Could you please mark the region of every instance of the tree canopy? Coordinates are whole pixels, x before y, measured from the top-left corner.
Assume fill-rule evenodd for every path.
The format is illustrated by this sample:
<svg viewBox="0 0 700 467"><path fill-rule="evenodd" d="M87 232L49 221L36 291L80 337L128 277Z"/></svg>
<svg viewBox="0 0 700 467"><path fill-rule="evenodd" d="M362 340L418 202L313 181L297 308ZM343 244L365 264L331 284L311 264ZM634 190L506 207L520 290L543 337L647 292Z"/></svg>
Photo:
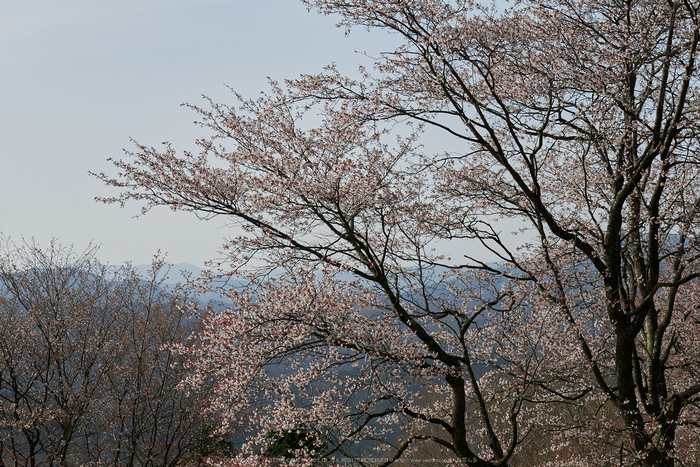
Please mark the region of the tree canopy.
<svg viewBox="0 0 700 467"><path fill-rule="evenodd" d="M334 67L277 84L256 100L234 95L239 104L194 107L211 136L199 141L200 154L140 146L124 160L115 161L119 176L102 175L104 182L124 189L112 202L143 201L145 210L161 205L206 216L222 215L246 229L225 244L234 272L249 274L245 289L223 291L235 306L206 318L196 341L182 350L190 356L191 388L214 382L215 400L205 409L220 421L220 431L243 425L248 434L237 464L257 462L271 443L268 433L307 433L297 457L362 457L371 446L386 463L416 455L430 442L468 466L541 465L698 465L700 316L698 312L700 177L697 66L699 3L685 0L524 0L504 8L463 0L305 0L308 7L340 18L340 26L387 30L400 44L374 59L374 67L351 79ZM525 241L516 243L498 228L503 224L526 230ZM476 244L490 256L474 253Z"/></svg>
<svg viewBox="0 0 700 467"><path fill-rule="evenodd" d="M163 262L154 262L150 277L139 275L130 268L110 268L95 261L95 248L76 253L55 243L45 250L32 243L18 246L6 241L0 251L0 465L17 467L109 465L120 466L156 466L195 465L200 457L202 443L209 438L206 433L207 423L200 415L201 393L186 392L177 387L184 376L183 357L172 352L171 346L186 339L196 322L188 316L187 295L181 290L166 290L162 285Z"/></svg>

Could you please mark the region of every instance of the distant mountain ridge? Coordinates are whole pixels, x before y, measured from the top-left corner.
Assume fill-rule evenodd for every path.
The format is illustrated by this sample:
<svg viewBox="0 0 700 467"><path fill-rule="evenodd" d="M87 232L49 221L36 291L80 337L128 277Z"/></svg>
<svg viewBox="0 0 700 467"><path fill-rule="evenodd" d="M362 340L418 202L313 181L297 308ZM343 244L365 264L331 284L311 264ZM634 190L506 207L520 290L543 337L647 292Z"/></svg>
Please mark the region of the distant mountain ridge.
<svg viewBox="0 0 700 467"><path fill-rule="evenodd" d="M166 263L166 266L161 270L158 279L163 278L164 275L167 275L162 283L165 285L174 285L185 282L189 279L195 279L205 270L190 263L180 263L174 264ZM150 276L152 269L152 265L148 264L134 265L132 269L144 278L148 278Z"/></svg>

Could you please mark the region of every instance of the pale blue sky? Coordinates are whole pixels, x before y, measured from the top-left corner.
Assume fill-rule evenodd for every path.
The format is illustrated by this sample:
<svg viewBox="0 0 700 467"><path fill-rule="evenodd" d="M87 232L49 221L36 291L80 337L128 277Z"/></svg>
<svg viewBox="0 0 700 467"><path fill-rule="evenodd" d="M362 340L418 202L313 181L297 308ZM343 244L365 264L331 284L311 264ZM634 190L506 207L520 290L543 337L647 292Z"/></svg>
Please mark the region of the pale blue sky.
<svg viewBox="0 0 700 467"><path fill-rule="evenodd" d="M171 140L178 149L194 149L193 139L207 133L192 124L195 115L179 103L200 103L202 93L221 101L232 102L224 83L250 97L267 88L266 76L280 80L318 71L327 63L336 62L342 70L353 73L359 64L370 64L356 49L375 53L388 48L388 36L356 30L347 38L334 25L336 19L307 12L302 4L294 0L25 0L0 2L0 232L16 241L33 237L44 246L53 237L80 250L91 241L101 245L99 258L113 264L128 261L147 264L158 249L168 253L168 261L198 264L215 257L223 238L231 234L223 220L200 222L191 215L160 209L134 220L140 206L131 204L124 208L96 203L94 197L116 194L86 173L112 170L106 159L122 157L122 148L131 148L130 137L150 146Z"/></svg>

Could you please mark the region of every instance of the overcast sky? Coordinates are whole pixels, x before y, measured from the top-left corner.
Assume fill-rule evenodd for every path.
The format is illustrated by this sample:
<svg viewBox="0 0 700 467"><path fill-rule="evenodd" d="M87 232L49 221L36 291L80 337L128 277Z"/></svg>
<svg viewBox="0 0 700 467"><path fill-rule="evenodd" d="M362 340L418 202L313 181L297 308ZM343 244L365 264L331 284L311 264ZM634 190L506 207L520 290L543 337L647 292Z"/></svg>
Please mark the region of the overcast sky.
<svg viewBox="0 0 700 467"><path fill-rule="evenodd" d="M88 176L88 171L114 173L106 158L122 158L122 148L131 149L130 137L148 146L171 140L178 149L195 149L194 138L207 134L191 123L197 116L179 104L186 102L199 104L203 93L219 101L233 102L224 84L250 97L267 88L267 77L280 80L320 71L324 65L335 61L343 71L354 72L359 64L369 64L356 50L377 53L388 37L356 30L347 39L334 25L337 19L307 12L300 2L293 0L26 0L0 2L0 232L16 241L33 238L45 246L52 237L81 251L91 242L101 245L99 258L115 265L126 261L145 264L160 249L172 263L188 262L199 266L216 256L223 239L231 234L223 219L202 222L187 213L156 209L143 217L133 218L141 210L139 204L129 204L124 208L96 203L94 197L115 195L117 191Z"/></svg>

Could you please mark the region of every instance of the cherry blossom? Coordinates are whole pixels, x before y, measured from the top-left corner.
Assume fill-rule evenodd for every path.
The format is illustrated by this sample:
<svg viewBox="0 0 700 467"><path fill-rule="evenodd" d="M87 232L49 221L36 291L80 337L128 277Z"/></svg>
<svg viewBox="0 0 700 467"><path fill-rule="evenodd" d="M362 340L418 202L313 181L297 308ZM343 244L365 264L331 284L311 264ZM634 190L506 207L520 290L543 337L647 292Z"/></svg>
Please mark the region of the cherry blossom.
<svg viewBox="0 0 700 467"><path fill-rule="evenodd" d="M372 70L361 69L358 80L344 76L334 67L279 84L254 101L236 95L236 107L214 103L196 110L213 136L200 140L200 155L140 146L124 160L114 162L120 174L100 178L123 191L110 202L143 201L145 210L161 205L206 216L222 215L246 231L226 244L231 272L248 274L246 288L222 291L235 305L205 318L198 338L180 350L191 358L190 388L215 382L215 396L207 409L223 431L241 428L248 434L239 459L260 459L274 432L301 430L319 440L320 452L298 451L299 459L361 457L371 448L386 462L420 455L421 446L432 442L466 465L691 465L698 462L698 347L699 209L697 47L700 36L696 2L534 0L517 2L505 9L463 0L306 0L308 7L339 18L341 27L387 30L403 43L379 56ZM498 226L515 224L527 233L517 245ZM475 253L474 245L489 252L488 257Z"/></svg>

